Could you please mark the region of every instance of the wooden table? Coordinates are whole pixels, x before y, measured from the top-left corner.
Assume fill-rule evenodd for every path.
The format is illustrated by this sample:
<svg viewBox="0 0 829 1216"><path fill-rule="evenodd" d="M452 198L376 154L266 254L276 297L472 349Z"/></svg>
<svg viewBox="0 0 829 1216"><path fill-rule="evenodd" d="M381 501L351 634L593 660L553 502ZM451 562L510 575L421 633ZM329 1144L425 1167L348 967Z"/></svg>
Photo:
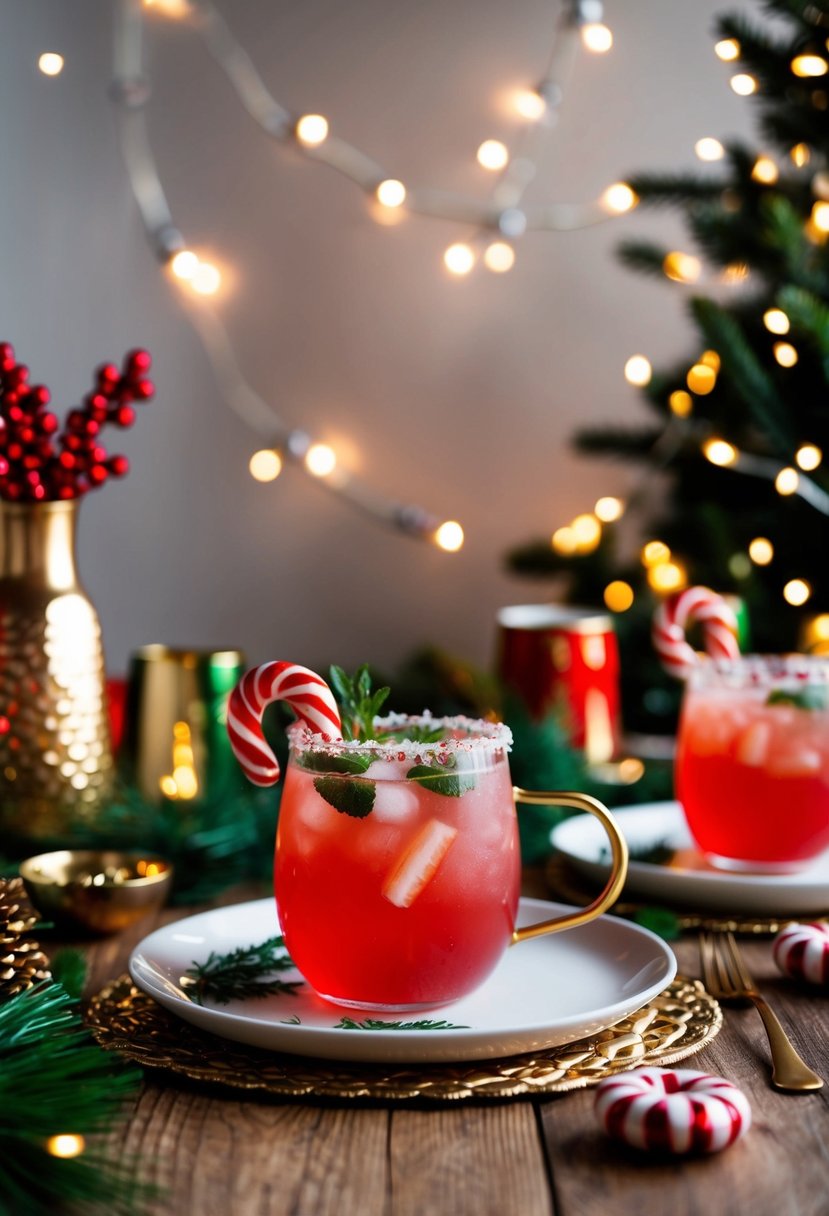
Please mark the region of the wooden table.
<svg viewBox="0 0 829 1216"><path fill-rule="evenodd" d="M827 1216L829 1209L829 1087L808 1095L785 1095L770 1088L768 1050L759 1016L753 1008L728 1007L719 1037L683 1064L726 1076L749 1094L755 1122L747 1137L720 1155L671 1165L615 1145L597 1130L590 1088L550 1097L424 1107L369 1107L358 1104L220 1096L170 1075L148 1074L135 1108L116 1136L117 1149L141 1156L142 1175L164 1188L165 1198L153 1211L178 1216L553 1216L803 1216ZM795 988L776 974L767 938L745 942L745 957L802 1055L829 1080L829 998ZM90 994L125 971L129 951L148 932L193 910L175 909L88 948ZM674 944L681 972L697 975L696 941L692 935Z"/></svg>

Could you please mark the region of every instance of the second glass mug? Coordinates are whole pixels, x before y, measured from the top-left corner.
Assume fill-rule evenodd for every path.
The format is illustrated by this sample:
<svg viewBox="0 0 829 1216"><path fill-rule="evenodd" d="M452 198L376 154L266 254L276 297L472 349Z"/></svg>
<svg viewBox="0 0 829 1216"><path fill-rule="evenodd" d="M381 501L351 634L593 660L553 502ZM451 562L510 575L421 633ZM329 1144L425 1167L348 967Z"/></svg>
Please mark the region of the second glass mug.
<svg viewBox="0 0 829 1216"><path fill-rule="evenodd" d="M387 720L388 737L364 743L325 740L298 722L289 729L290 753L281 802L276 844L275 891L280 923L287 949L306 981L324 998L352 1007L404 1011L449 1003L473 991L489 976L507 947L538 935L570 929L598 916L616 900L626 877L628 846L607 809L595 799L579 793L524 790L512 787L508 762L511 734L505 725L461 718L441 719L392 717ZM612 860L611 875L601 894L588 906L534 925L515 927L520 891L520 859L515 802L561 806L589 812L600 820L609 838ZM445 732L439 742L417 741L417 733ZM415 739L404 737L413 725Z"/></svg>

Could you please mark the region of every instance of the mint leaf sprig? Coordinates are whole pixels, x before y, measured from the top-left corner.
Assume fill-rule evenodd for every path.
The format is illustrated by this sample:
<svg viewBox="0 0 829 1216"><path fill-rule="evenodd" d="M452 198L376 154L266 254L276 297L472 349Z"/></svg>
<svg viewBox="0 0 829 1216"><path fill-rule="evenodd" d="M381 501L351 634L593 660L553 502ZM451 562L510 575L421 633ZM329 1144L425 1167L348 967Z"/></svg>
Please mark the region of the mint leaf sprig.
<svg viewBox="0 0 829 1216"><path fill-rule="evenodd" d="M374 720L390 694L390 687L384 687L372 692L371 687L371 678L368 665L364 663L351 678L341 667L333 665L329 668L331 683L341 709L343 739L348 740L370 741L378 738Z"/></svg>

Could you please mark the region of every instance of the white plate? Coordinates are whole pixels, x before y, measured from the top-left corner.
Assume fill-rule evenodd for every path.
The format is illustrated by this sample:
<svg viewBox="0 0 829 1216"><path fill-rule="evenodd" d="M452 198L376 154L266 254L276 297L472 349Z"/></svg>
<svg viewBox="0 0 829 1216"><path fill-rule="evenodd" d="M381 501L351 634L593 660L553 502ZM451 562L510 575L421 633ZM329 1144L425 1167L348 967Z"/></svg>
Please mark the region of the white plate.
<svg viewBox="0 0 829 1216"><path fill-rule="evenodd" d="M614 812L634 856L663 845L675 855L662 862L631 860L624 892L685 908L770 917L791 917L825 914L829 908L829 851L799 873L780 875L728 872L712 868L694 845L678 802L661 802L620 809ZM598 821L591 817L579 816L564 821L552 831L552 846L566 856L580 871L602 882L608 872L607 839Z"/></svg>
<svg viewBox="0 0 829 1216"><path fill-rule="evenodd" d="M411 1014L361 1012L326 1003L305 985L294 995L276 995L202 1007L192 1002L180 986L180 978L195 961L204 962L212 950L221 953L258 944L279 932L274 902L269 899L214 910L176 922L149 935L132 953L128 967L135 983L176 1015L216 1035L268 1049L339 1060L389 1062L434 1062L492 1058L543 1049L593 1034L644 1005L670 983L677 970L671 949L657 936L628 922L605 916L576 929L524 942L507 950L490 978L475 993L452 1004ZM459 1028L424 1030L353 1030L337 1028L343 1016L359 1021L373 1016L387 1022L417 1019L445 1020ZM518 923L534 922L566 910L563 905L523 898ZM298 973L283 972L281 978L298 978ZM286 1021L299 1017L299 1025Z"/></svg>

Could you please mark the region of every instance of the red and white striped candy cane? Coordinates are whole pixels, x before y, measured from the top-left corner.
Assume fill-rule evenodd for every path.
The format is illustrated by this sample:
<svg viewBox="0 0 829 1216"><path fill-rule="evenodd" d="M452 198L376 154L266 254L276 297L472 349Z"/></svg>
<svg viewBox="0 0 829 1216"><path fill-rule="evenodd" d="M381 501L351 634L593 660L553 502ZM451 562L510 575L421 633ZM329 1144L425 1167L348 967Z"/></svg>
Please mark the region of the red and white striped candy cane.
<svg viewBox="0 0 829 1216"><path fill-rule="evenodd" d="M262 729L262 717L267 706L278 700L287 701L297 716L314 732L339 740L342 736L339 710L330 688L320 676L305 667L285 661L272 661L247 671L232 692L228 701L227 728L231 746L248 779L258 786L268 786L277 782L280 774L278 761L266 741Z"/></svg>
<svg viewBox="0 0 829 1216"><path fill-rule="evenodd" d="M699 660L695 651L687 640L685 631L694 622L703 624L705 650L711 657L738 658L740 653L737 638L737 621L735 613L722 596L705 587L695 586L668 597L657 607L652 626L652 641L664 668L672 675L684 680Z"/></svg>

